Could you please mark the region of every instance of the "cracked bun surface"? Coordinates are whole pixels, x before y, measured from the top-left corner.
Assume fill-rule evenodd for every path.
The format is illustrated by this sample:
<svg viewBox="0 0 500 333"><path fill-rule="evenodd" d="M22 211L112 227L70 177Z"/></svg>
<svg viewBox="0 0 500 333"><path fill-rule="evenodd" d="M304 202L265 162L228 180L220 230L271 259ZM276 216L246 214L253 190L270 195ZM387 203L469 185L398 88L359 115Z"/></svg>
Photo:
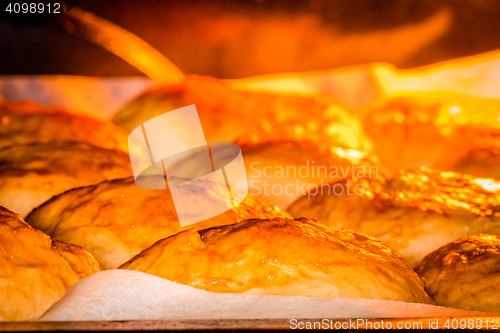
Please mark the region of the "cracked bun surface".
<svg viewBox="0 0 500 333"><path fill-rule="evenodd" d="M70 190L53 198L36 209L26 218L27 222L55 238L84 247L96 258L104 269L113 269L159 240L190 228L204 228L235 223L250 218L268 218L289 215L278 208L264 203L249 195L240 204L225 212L202 222L181 227L170 191L145 189L136 185L133 177L107 181L96 185ZM227 193L226 185L206 182L207 186L206 191L200 192L198 188L187 184L182 186L182 192L178 192L178 201L185 205L198 205L200 198L212 198L212 204L217 205L222 199L221 193ZM151 181L156 180L155 176L150 176Z"/></svg>
<svg viewBox="0 0 500 333"><path fill-rule="evenodd" d="M81 141L89 143L99 147L128 151L128 133L121 128L108 121L96 119L88 116L76 114L61 107L47 107L31 102L18 102L0 101L0 148L14 144L20 144L61 140Z"/></svg>
<svg viewBox="0 0 500 333"><path fill-rule="evenodd" d="M423 168L401 172L394 174L372 174L370 178L357 178L330 184L297 200L287 210L293 217L310 216L317 218L320 223L330 226L349 229L371 235L386 243L413 266L417 265L424 256L447 243L464 236L485 232L500 235L500 184L490 179L483 179L457 173Z"/></svg>
<svg viewBox="0 0 500 333"><path fill-rule="evenodd" d="M8 320L18 321L38 318L70 288L80 279L102 270L98 263L90 254L81 247L60 242L31 227L18 215L1 206L0 207L0 300L0 316Z"/></svg>
<svg viewBox="0 0 500 333"><path fill-rule="evenodd" d="M426 290L433 298L437 305L468 310L495 312L500 312L500 236L480 234L461 238L446 245L427 255L415 269L424 281Z"/></svg>
<svg viewBox="0 0 500 333"><path fill-rule="evenodd" d="M24 217L33 209L55 195L74 188L98 183L104 180L127 177L132 175L130 163L130 158L127 153L117 150L100 148L84 142L58 141L45 143L23 144L6 147L0 150L0 204L18 213Z"/></svg>
<svg viewBox="0 0 500 333"><path fill-rule="evenodd" d="M310 219L271 218L246 220L236 224L200 230L190 229L159 241L124 264L119 268L140 271L211 292L320 297L368 298L433 304L432 300L423 290L423 283L407 263L386 245L373 237L343 229L326 227Z"/></svg>

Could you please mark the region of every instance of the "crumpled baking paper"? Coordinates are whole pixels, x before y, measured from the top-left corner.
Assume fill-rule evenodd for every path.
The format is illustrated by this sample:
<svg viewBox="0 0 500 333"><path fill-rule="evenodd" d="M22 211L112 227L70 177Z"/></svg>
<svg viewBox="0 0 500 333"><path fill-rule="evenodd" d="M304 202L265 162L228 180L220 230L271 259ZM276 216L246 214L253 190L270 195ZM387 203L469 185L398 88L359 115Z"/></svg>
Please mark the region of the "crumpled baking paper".
<svg viewBox="0 0 500 333"><path fill-rule="evenodd" d="M492 313L459 310L423 304L367 299L322 298L279 296L258 296L252 295L209 292L173 282L159 277L136 271L122 270L110 270L97 273L79 281L56 303L44 314L40 321L91 321L127 320L224 319L267 319L290 318L328 318L332 319L361 318L455 317L462 316L491 316Z"/></svg>

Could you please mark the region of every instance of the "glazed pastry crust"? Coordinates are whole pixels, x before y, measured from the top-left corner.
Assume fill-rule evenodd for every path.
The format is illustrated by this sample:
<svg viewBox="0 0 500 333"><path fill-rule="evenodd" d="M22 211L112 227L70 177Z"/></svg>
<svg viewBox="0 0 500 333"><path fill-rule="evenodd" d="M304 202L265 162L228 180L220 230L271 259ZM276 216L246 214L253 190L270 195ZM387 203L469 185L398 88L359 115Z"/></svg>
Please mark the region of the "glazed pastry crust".
<svg viewBox="0 0 500 333"><path fill-rule="evenodd" d="M27 144L10 146L0 150L0 204L18 213L22 216L26 216L31 210L52 197L69 189L98 183L109 179L129 177L132 173L129 155L118 150L100 148L83 142L54 141L46 143Z"/></svg>
<svg viewBox="0 0 500 333"><path fill-rule="evenodd" d="M500 236L479 234L473 236L463 237L442 247L426 256L423 261L414 269L424 279L426 291L433 297L437 305L468 310L495 312L500 312L500 294L498 290L500 283L499 269L500 265Z"/></svg>
<svg viewBox="0 0 500 333"><path fill-rule="evenodd" d="M349 175L366 170L366 173L372 167L381 167L377 158L355 149L343 149L339 147L333 147L325 148L311 142L278 140L255 143L239 143L243 156L246 168L249 188L249 193L268 203L278 206L284 210L295 200L302 195L306 194L311 188L345 178L344 172Z"/></svg>
<svg viewBox="0 0 500 333"><path fill-rule="evenodd" d="M358 121L333 99L327 96L317 95L283 94L254 91L241 91L232 89L228 83L213 78L189 75L184 83L172 86L159 86L150 88L115 115L113 122L130 132L146 121L167 111L193 104L196 106L207 141L218 142L233 142L237 140L241 142L259 142L269 140L282 140L311 141L326 147L336 146L347 149L357 149L363 151L371 151L371 144Z"/></svg>
<svg viewBox="0 0 500 333"><path fill-rule="evenodd" d="M357 174L371 168L383 168L376 157L354 149L343 149L339 147L322 147L312 142L285 140L274 140L258 142L237 142L241 150L245 164L249 190L250 194L268 203L284 209L297 198L305 194L313 187L337 180L345 178L353 173ZM198 164L189 162L197 158L188 158L184 164L182 160L169 169L175 174L181 174L194 178L199 168ZM232 154L227 154L230 158L221 164L231 163ZM218 154L224 155L224 152Z"/></svg>
<svg viewBox="0 0 500 333"><path fill-rule="evenodd" d="M363 127L374 143L375 152L380 158L382 163L394 171L406 168L425 166L445 170L460 171L451 168L458 160L462 158L472 149L486 145L499 145L500 131L500 121L497 116L500 104L497 100L476 98L465 95L450 93L441 92L437 93L403 93L380 98L357 111L362 120Z"/></svg>
<svg viewBox="0 0 500 333"><path fill-rule="evenodd" d="M317 193L302 197L290 206L288 210L293 217L314 216L322 223L329 226L346 228L371 235L386 243L413 266L419 263L425 255L445 244L463 236L484 232L500 234L500 184L490 179L479 179L468 175L423 168L401 172L394 175L381 173L370 178L358 178L330 184ZM349 187L351 195L346 193Z"/></svg>
<svg viewBox="0 0 500 333"><path fill-rule="evenodd" d="M57 140L65 140L86 142L96 146L111 149L117 149L126 152L128 151L128 133L121 128L107 121L99 120L87 116L75 114L61 107L47 107L30 102L16 102L0 101L0 148L15 144L21 144L39 142L45 142Z"/></svg>
<svg viewBox="0 0 500 333"><path fill-rule="evenodd" d="M276 207L268 205L250 196L231 210L202 222L184 227L180 226L171 194L168 190L157 190L143 189L136 185L133 177L107 181L95 185L71 190L55 197L36 209L26 218L27 222L55 238L84 247L96 258L104 269L114 269L158 240L190 228L203 228L234 223L250 218L266 218L289 215ZM220 193L228 193L225 184L210 183L205 193L189 185L183 186L183 192L179 197L179 201L189 206L198 201L199 197L211 197L216 205L221 199Z"/></svg>
<svg viewBox="0 0 500 333"><path fill-rule="evenodd" d="M180 283L213 292L240 293L259 295L279 295L320 297L367 298L426 303L432 304L432 300L424 291L422 282L407 263L384 244L372 237L342 229L330 228L321 225L310 219L273 218L247 220L236 224L197 231L191 229L159 241L120 267L122 269L136 270L155 275Z"/></svg>
<svg viewBox="0 0 500 333"><path fill-rule="evenodd" d="M20 216L0 206L0 300L0 316L8 320L25 320L38 318L70 288L78 280L101 270L96 260L86 251L78 246L66 244L55 240L25 223Z"/></svg>

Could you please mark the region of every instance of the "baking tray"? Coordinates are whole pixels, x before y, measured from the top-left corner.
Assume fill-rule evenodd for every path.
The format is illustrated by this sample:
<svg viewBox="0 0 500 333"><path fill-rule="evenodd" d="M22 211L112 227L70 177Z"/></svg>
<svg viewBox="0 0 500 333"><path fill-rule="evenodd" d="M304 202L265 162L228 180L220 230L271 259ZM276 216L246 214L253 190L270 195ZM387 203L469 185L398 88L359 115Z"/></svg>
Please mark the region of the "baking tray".
<svg viewBox="0 0 500 333"><path fill-rule="evenodd" d="M167 331L190 330L207 330L211 331L222 330L282 330L289 329L297 324L291 325L291 319L260 319L250 320L185 320L131 321L91 321L69 322L0 322L0 332L58 331ZM460 322L473 320L474 324L465 325L467 330L482 331L498 331L500 327L500 317L455 317L423 318L365 319L369 324L355 323L357 319L295 319L304 325L327 321L330 328L342 331L382 329L427 330L449 330L462 329ZM490 324L495 321L499 323L495 328ZM326 323L323 327L318 329L326 329Z"/></svg>

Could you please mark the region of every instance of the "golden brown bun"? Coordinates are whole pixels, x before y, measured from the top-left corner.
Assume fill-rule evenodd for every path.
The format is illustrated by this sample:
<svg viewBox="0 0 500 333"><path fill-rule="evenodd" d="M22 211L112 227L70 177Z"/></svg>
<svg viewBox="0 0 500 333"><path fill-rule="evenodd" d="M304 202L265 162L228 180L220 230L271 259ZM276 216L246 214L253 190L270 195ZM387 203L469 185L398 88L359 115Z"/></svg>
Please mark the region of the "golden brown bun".
<svg viewBox="0 0 500 333"><path fill-rule="evenodd" d="M471 176L436 170L422 168L412 171L403 171L394 175L385 175L380 173L378 177L355 179L331 184L312 194L299 199L287 209L293 217L308 216L316 217L319 222L329 226L346 228L371 235L386 243L413 266L419 263L425 255L451 241L464 236L484 232L500 234L500 183L496 183L491 180L478 179Z"/></svg>
<svg viewBox="0 0 500 333"><path fill-rule="evenodd" d="M24 143L45 142L56 140L61 140L80 141L89 143L99 147L128 151L128 133L121 128L107 121L99 120L87 116L74 114L69 111L61 107L47 107L30 102L16 102L0 101L0 148L14 144Z"/></svg>
<svg viewBox="0 0 500 333"><path fill-rule="evenodd" d="M25 320L38 318L70 288L80 279L97 272L101 270L98 263L88 252L77 246L63 243L55 240L25 223L20 216L0 206L0 300L0 316L8 320Z"/></svg>
<svg viewBox="0 0 500 333"><path fill-rule="evenodd" d="M307 193L312 188L337 180L343 179L350 176L353 171L357 174L372 167L381 167L377 158L354 149L343 149L339 147L323 148L315 143L309 142L287 141L282 140L265 142L240 144L246 168L249 188L249 193L270 204L276 205L285 210L294 200Z"/></svg>
<svg viewBox="0 0 500 333"><path fill-rule="evenodd" d="M69 189L98 183L104 180L127 177L132 175L129 157L127 153L118 150L101 148L82 142L57 141L53 142L10 146L0 150L0 204L18 213L22 216L26 216L31 210L52 197Z"/></svg>
<svg viewBox="0 0 500 333"><path fill-rule="evenodd" d="M440 92L441 93L407 93L381 98L362 108L359 112L364 128L374 143L376 153L380 158L383 164L393 170L420 166L431 167L447 170L459 159L463 157L470 149L492 141L497 143L500 138L500 121L498 117L500 106L500 100L474 98L464 95Z"/></svg>
<svg viewBox="0 0 500 333"><path fill-rule="evenodd" d="M472 236L463 237L442 247L426 256L422 262L414 269L423 278L427 292L432 296L437 305L461 309L494 312L500 312L500 276L499 272L500 262L500 237L486 234L480 234Z"/></svg>
<svg viewBox="0 0 500 333"><path fill-rule="evenodd" d="M169 190L154 190L139 188L134 181L134 177L123 179L106 181L96 185L71 190L53 198L33 211L25 220L33 226L60 240L82 246L96 258L104 269L114 269L158 240L190 228L203 228L234 223L250 218L268 218L278 216L290 216L276 207L268 205L250 196L233 209L205 221L184 227L180 226L172 198ZM212 186L205 193L199 192L197 188L188 184L182 187L185 192L178 197L185 205L197 204L202 197L212 197L216 205L221 199L218 194L227 193L227 188L217 183L206 183Z"/></svg>
<svg viewBox="0 0 500 333"><path fill-rule="evenodd" d="M496 146L487 146L485 147L477 147L472 149L468 152L460 159L455 162L450 168L450 170L472 175L476 177L487 178L492 178L500 180L500 147Z"/></svg>
<svg viewBox="0 0 500 333"><path fill-rule="evenodd" d="M352 172L356 174L363 170L380 166L377 158L354 149L343 149L339 147L333 147L325 148L312 142L283 140L275 140L273 141L263 141L255 143L249 142L239 143L245 165L250 194L268 203L284 209L297 198L305 194L313 187L350 176ZM193 177L196 173L198 165L194 163L189 163L189 158L187 163L180 163L171 169L174 173L181 172L185 175ZM224 164L230 163L228 159Z"/></svg>
<svg viewBox="0 0 500 333"><path fill-rule="evenodd" d="M321 225L310 219L273 218L247 220L236 224L197 231L191 229L159 241L120 267L124 269L136 270L155 275L180 283L213 292L241 293L259 295L282 295L295 296L386 299L408 302L433 303L431 298L425 293L422 282L407 263L384 244L372 237L342 229L330 228Z"/></svg>
<svg viewBox="0 0 500 333"><path fill-rule="evenodd" d="M130 132L149 119L169 111L192 104L196 105L207 141L233 142L237 140L241 142L249 141L256 142L266 140L306 140L315 142L326 147L336 146L367 151L371 150L371 143L361 128L359 122L349 115L338 103L328 96L316 95L285 94L231 90L228 83L212 78L189 75L184 83L173 86L158 86L149 89L119 112L112 121Z"/></svg>

